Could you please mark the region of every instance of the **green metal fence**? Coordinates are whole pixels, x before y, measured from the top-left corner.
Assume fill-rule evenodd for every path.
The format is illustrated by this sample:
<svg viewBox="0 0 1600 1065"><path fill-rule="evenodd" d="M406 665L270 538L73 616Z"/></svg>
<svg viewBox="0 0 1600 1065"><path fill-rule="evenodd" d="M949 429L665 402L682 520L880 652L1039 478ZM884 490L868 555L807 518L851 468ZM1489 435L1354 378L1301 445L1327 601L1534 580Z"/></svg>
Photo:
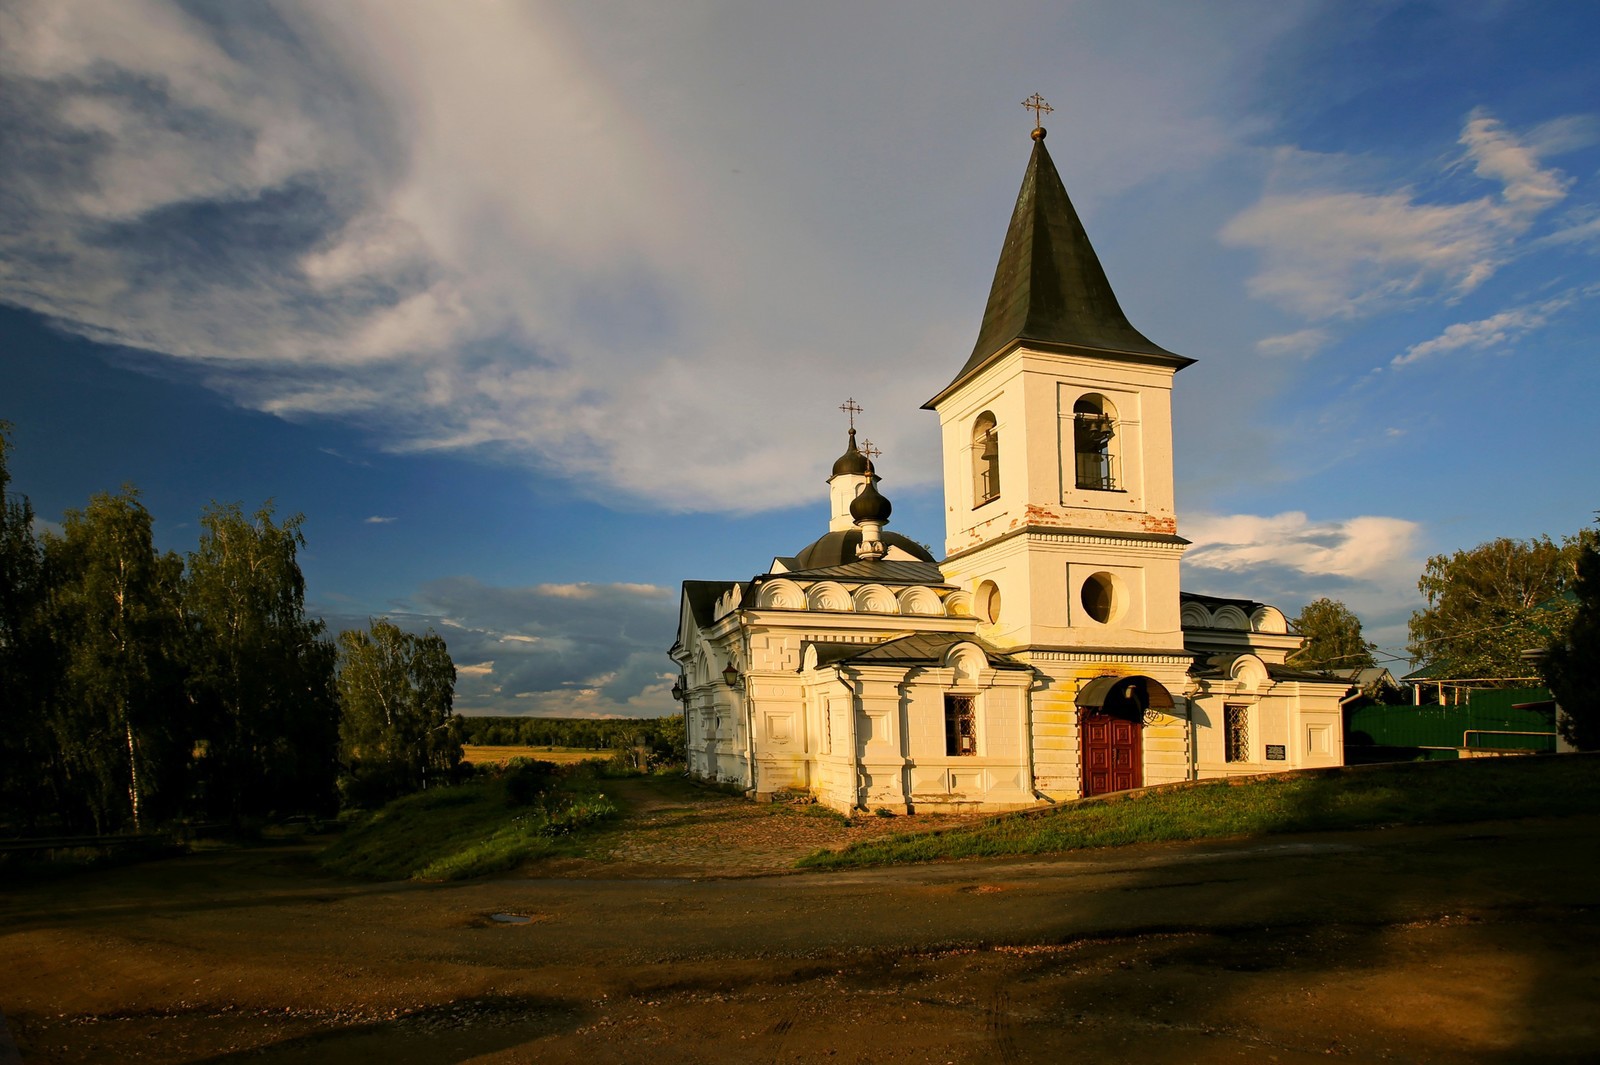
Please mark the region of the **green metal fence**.
<svg viewBox="0 0 1600 1065"><path fill-rule="evenodd" d="M1366 706L1352 712L1347 719L1347 746L1382 746L1427 748L1471 748L1554 752L1556 744L1553 710L1517 709L1515 704L1545 702L1552 698L1545 688L1520 688L1516 689L1482 689L1471 691L1466 706Z"/></svg>

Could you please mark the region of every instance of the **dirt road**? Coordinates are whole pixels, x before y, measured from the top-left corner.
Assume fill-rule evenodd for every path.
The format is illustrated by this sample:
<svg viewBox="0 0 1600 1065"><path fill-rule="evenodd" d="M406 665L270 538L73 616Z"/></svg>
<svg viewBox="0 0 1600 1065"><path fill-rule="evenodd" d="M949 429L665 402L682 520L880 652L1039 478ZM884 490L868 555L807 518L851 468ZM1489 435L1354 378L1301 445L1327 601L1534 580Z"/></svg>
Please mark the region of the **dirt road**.
<svg viewBox="0 0 1600 1065"><path fill-rule="evenodd" d="M307 847L214 853L6 889L0 895L0 1005L25 1062L383 1062L388 1065L476 1062L1004 1062L1297 1061L1496 1062L1591 1060L1600 1032L1600 815L1555 820L1125 848L1044 859L953 864L848 873L722 878L686 875L681 847L658 877L636 849L620 863L455 885L359 884L319 875ZM705 816L742 814L713 802Z"/></svg>

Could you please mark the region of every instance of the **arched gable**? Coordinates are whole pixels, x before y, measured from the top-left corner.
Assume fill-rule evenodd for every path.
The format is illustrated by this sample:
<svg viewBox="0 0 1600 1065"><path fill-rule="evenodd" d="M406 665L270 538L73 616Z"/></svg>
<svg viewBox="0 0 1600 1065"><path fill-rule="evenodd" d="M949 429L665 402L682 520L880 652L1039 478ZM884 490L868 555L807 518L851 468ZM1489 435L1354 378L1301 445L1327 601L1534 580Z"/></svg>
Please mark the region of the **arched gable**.
<svg viewBox="0 0 1600 1065"><path fill-rule="evenodd" d="M839 612L848 612L853 609L854 603L849 593L842 585L832 581L823 581L811 586L807 593L807 600L811 610Z"/></svg>
<svg viewBox="0 0 1600 1065"><path fill-rule="evenodd" d="M943 665L952 670L954 684L958 686L976 686L982 673L989 665L987 656L979 646L970 642L960 642L951 646L944 656Z"/></svg>
<svg viewBox="0 0 1600 1065"><path fill-rule="evenodd" d="M764 582L757 598L757 608L765 609L805 610L808 606L806 594L795 582L785 579Z"/></svg>
<svg viewBox="0 0 1600 1065"><path fill-rule="evenodd" d="M1249 619L1238 606L1229 604L1221 607L1213 613L1211 627L1221 629L1244 631L1250 631L1251 626Z"/></svg>
<svg viewBox="0 0 1600 1065"><path fill-rule="evenodd" d="M944 613L944 607L936 593L925 587L912 586L905 589L899 594L899 609L902 614L939 616Z"/></svg>
<svg viewBox="0 0 1600 1065"><path fill-rule="evenodd" d="M1268 634L1286 634L1288 630L1287 621L1284 615L1274 607L1264 605L1256 609L1252 614L1250 620L1252 632Z"/></svg>
<svg viewBox="0 0 1600 1065"><path fill-rule="evenodd" d="M880 585L865 585L858 588L852 597L855 611L865 613L892 614L899 613L900 603L888 589Z"/></svg>
<svg viewBox="0 0 1600 1065"><path fill-rule="evenodd" d="M1268 680L1268 672L1263 660L1252 654L1242 654L1235 657L1227 667L1229 677L1244 691L1255 691L1263 686Z"/></svg>

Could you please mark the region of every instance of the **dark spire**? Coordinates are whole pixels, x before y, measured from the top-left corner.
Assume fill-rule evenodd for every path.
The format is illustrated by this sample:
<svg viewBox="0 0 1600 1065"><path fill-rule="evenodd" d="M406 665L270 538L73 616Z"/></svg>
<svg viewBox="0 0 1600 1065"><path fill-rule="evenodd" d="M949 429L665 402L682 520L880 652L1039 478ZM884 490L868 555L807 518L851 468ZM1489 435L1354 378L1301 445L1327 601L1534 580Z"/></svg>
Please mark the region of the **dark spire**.
<svg viewBox="0 0 1600 1065"><path fill-rule="evenodd" d="M1180 369L1194 361L1153 344L1127 321L1044 144L1045 130L1037 127L1032 133L1034 145L1002 249L976 345L970 358L937 400L978 371L1017 340L1157 361Z"/></svg>

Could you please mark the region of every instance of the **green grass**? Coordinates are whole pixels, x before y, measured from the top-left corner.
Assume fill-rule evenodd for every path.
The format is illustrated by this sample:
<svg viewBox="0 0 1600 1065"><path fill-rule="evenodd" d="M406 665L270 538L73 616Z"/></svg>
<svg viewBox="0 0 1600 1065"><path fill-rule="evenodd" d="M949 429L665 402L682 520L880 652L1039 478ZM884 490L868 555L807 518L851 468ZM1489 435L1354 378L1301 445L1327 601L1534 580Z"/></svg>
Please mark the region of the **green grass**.
<svg viewBox="0 0 1600 1065"><path fill-rule="evenodd" d="M800 860L799 866L817 869L857 867L962 858L1017 856L1140 843L1399 825L1432 824L1590 812L1600 809L1600 758L1581 756L1485 759L1397 765L1259 779L1220 780L1112 800L1070 804L1057 808L1001 816L982 822L931 833L895 835L857 843L838 851L818 851Z"/></svg>
<svg viewBox="0 0 1600 1065"><path fill-rule="evenodd" d="M529 762L484 772L471 781L402 798L369 815L362 816L318 859L325 868L345 875L381 879L456 880L511 869L531 859L570 852L582 831L616 816L617 807L603 792L604 779L592 764L537 768Z"/></svg>

